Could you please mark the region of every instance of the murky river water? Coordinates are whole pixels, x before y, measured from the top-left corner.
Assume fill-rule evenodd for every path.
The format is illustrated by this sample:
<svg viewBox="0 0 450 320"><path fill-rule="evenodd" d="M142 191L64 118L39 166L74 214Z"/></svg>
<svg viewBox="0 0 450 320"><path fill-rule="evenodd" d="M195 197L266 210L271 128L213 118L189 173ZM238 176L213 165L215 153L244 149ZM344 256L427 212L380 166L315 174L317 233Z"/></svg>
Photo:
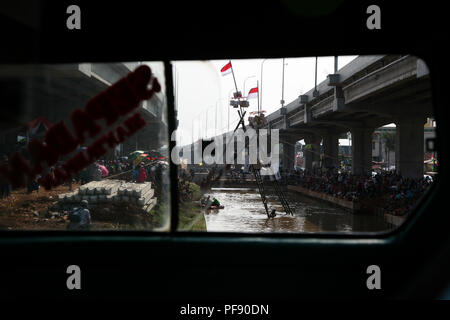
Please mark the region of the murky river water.
<svg viewBox="0 0 450 320"><path fill-rule="evenodd" d="M214 189L206 194L216 197L226 208L219 210L211 210L205 213L207 231L220 232L293 232L297 233L302 232L372 232L388 230L388 226L382 217L370 215L355 215L340 207L321 200L314 199L295 192L287 192L288 202L295 216L289 216L280 211L282 207L274 194L269 194L269 207L277 209L277 216L271 220L267 218L259 193L252 189Z"/></svg>

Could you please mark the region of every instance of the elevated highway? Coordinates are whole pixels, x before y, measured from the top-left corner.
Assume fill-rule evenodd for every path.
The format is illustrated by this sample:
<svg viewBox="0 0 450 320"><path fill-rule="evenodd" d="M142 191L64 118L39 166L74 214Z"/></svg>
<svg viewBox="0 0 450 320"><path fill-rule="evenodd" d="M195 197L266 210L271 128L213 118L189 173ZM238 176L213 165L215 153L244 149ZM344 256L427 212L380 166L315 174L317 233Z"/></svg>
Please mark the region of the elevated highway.
<svg viewBox="0 0 450 320"><path fill-rule="evenodd" d="M358 57L334 74L330 74L327 79L318 85L316 90L312 89L283 108L278 109L267 117L267 128L280 129L280 140L283 144L283 161L288 170L293 168L295 142L302 139L313 147L305 153L306 170L311 170L313 161L318 161L320 144L322 140L325 167L336 167L338 156L338 138L342 133L350 131L352 136L352 170L354 174L369 173L371 169L372 133L376 128L394 122L397 128L396 141L396 167L398 172L407 177L421 177L423 169L424 139L424 126L427 117L433 117L431 90L428 70L423 61L413 56L387 55Z"/></svg>
<svg viewBox="0 0 450 320"><path fill-rule="evenodd" d="M24 127L26 123L38 117L43 117L54 123L64 120L71 131L70 115L73 110L84 107L88 100L128 74L137 67L138 63L82 63L78 64L50 65L4 65L0 73L0 81L3 86L8 105L4 110L5 113L0 128L0 147L3 153L9 154L17 142L17 135L26 135ZM122 148L124 154L139 149L145 150L158 148L166 138L167 125L163 112L165 108L165 99L163 93L153 95L151 99L142 103L139 110L147 123L146 127L123 144ZM159 136L164 133L165 137Z"/></svg>

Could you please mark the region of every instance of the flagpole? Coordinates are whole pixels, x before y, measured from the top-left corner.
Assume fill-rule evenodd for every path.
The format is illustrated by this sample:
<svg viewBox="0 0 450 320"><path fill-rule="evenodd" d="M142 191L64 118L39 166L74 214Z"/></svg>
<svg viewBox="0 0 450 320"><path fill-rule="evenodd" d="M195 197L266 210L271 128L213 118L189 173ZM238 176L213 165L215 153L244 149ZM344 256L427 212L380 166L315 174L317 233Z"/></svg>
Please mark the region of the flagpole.
<svg viewBox="0 0 450 320"><path fill-rule="evenodd" d="M315 60L315 85L313 93L313 95L315 98L318 94L317 87L317 70L318 58L316 55Z"/></svg>
<svg viewBox="0 0 450 320"><path fill-rule="evenodd" d="M282 93L281 106L283 109L284 105L284 80L285 64L285 58L283 58L282 61L283 65L282 72Z"/></svg>
<svg viewBox="0 0 450 320"><path fill-rule="evenodd" d="M259 114L260 109L259 96L259 82L257 79L257 92L258 106L258 116Z"/></svg>
<svg viewBox="0 0 450 320"><path fill-rule="evenodd" d="M230 64L233 78L236 90L237 93L238 91L238 90L236 82L233 68L231 63L231 59L230 62Z"/></svg>
<svg viewBox="0 0 450 320"><path fill-rule="evenodd" d="M239 102L240 100L240 98L238 94L238 90L235 78L234 72L231 61L230 59L230 64L232 73L235 86L236 90L236 93L239 105L239 110L240 108L241 114L243 112L242 107L241 107Z"/></svg>

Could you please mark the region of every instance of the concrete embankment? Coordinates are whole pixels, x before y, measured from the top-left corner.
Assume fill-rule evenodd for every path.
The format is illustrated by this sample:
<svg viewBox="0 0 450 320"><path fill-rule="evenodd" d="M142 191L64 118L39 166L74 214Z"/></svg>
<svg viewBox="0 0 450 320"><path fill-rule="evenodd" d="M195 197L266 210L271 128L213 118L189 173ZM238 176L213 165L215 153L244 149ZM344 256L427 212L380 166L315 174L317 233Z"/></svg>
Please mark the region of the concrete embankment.
<svg viewBox="0 0 450 320"><path fill-rule="evenodd" d="M381 208L377 208L375 211L375 214L379 216L383 216L385 221L392 227L396 227L402 225L406 218L405 216L398 216L387 213Z"/></svg>
<svg viewBox="0 0 450 320"><path fill-rule="evenodd" d="M289 185L287 186L288 190L290 190L295 191L314 198L324 200L348 209L353 213L359 212L360 208L360 204L356 202L338 198L334 197L330 195L319 192L313 191L299 186Z"/></svg>
<svg viewBox="0 0 450 320"><path fill-rule="evenodd" d="M295 191L314 198L324 200L348 209L353 213L363 212L363 210L360 203L343 199L337 198L330 195L319 192L309 190L305 188L297 186L289 185L288 188L290 190ZM378 216L382 216L386 222L390 225L390 227L394 228L400 225L404 222L405 218L404 216L396 216L391 214L385 213L385 211L380 208L375 208L370 209L370 213ZM368 212L367 209L364 212Z"/></svg>

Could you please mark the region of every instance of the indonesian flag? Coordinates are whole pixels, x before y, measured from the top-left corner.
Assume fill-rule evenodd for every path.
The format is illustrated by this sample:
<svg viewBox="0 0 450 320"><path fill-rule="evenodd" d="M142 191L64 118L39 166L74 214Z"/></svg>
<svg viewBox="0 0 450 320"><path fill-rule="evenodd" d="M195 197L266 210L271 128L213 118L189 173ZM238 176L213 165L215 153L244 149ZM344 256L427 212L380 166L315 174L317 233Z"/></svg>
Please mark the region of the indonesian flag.
<svg viewBox="0 0 450 320"><path fill-rule="evenodd" d="M221 70L222 77L223 76L224 76L232 72L232 70L231 61L225 65Z"/></svg>
<svg viewBox="0 0 450 320"><path fill-rule="evenodd" d="M247 96L247 101L248 99L257 98L258 92L258 88L256 87L254 88L252 88L249 92Z"/></svg>

